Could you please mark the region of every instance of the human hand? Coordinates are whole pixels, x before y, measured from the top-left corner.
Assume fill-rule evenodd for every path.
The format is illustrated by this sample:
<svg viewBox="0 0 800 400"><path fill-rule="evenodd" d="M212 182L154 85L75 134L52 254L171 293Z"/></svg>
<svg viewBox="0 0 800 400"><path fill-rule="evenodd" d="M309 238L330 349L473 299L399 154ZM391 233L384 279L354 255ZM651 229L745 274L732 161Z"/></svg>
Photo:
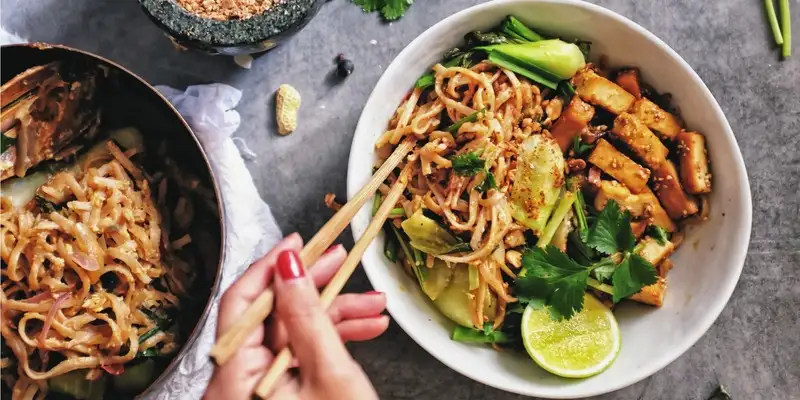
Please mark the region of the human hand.
<svg viewBox="0 0 800 400"><path fill-rule="evenodd" d="M378 399L377 394L363 371L346 350L343 342L370 340L382 334L388 328L389 318L380 313L385 309L386 299L382 293L344 294L337 297L326 311L320 303L317 288L327 284L344 261L347 253L342 246L335 246L325 253L306 274L297 253L303 248L302 240L296 233L283 240L265 256L253 264L224 294L220 303L217 333L217 339L233 325L256 298L273 282L276 301L274 313L246 339L234 355L222 366L216 367L204 397L208 399L242 400L251 398L256 386L271 365L277 352L289 344L295 359L293 365L297 367L299 373L286 373L273 390L270 399L348 399Z"/></svg>

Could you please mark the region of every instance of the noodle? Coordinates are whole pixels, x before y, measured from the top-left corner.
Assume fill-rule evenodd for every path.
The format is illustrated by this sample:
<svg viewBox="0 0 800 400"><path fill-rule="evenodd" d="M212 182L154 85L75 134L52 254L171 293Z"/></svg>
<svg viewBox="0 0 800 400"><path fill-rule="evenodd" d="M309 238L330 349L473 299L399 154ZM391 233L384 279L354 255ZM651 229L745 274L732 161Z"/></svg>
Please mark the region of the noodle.
<svg viewBox="0 0 800 400"><path fill-rule="evenodd" d="M186 230L190 225L192 204L181 196L176 211L179 228L171 240L167 221L162 232L162 215L158 210L166 205L167 178L161 175L157 207L150 192L146 173L129 158L143 151L123 152L110 141L105 144L111 156L91 155L81 169L61 171L37 191L55 209L48 212L32 203L16 209L4 197L0 211L0 243L2 247L2 337L16 359L2 358L3 381L11 383L13 399L42 398L48 394L45 380L77 370L86 370L97 379L106 372L99 368L119 368L136 357L140 349L155 349L164 356L178 349L177 336L162 323L181 306L179 298L190 285L194 275L178 253L193 241ZM61 354L56 363L47 363L53 351ZM140 343L140 336L158 330Z"/></svg>

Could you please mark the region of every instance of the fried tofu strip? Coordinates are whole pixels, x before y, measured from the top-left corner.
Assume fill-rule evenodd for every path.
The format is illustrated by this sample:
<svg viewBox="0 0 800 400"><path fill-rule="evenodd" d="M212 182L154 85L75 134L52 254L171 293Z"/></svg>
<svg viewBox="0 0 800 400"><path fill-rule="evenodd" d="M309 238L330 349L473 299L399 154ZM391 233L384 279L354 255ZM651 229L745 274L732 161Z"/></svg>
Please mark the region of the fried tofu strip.
<svg viewBox="0 0 800 400"><path fill-rule="evenodd" d="M648 169L643 167L619 151L612 145L604 139L599 139L595 148L589 156L588 161L629 188L634 193L639 193L645 190L651 173Z"/></svg>
<svg viewBox="0 0 800 400"><path fill-rule="evenodd" d="M645 287L639 292L629 297L629 299L642 303L657 307L661 307L663 304L667 287L666 277L658 277L658 281L651 285Z"/></svg>
<svg viewBox="0 0 800 400"><path fill-rule="evenodd" d="M593 107L580 99L578 95L573 97L569 104L560 117L555 122L550 131L551 135L555 138L561 148L562 152L566 152L572 144L574 137L578 135L588 124L594 116L595 112Z"/></svg>
<svg viewBox="0 0 800 400"><path fill-rule="evenodd" d="M657 240L648 236L643 239L637 246L637 253L655 266L659 273L658 281L652 285L646 286L638 293L631 296L630 299L646 304L662 307L667 287L666 278L666 273L671 267L671 265L662 265L663 263L672 263L668 258L675 249L674 245L669 241L664 244L659 244Z"/></svg>
<svg viewBox="0 0 800 400"><path fill-rule="evenodd" d="M631 229L634 236L637 239L641 238L641 237L644 233L648 225L648 221L644 220L640 220L642 221L632 221L630 225L631 225Z"/></svg>
<svg viewBox="0 0 800 400"><path fill-rule="evenodd" d="M681 181L687 192L694 194L703 194L711 192L711 176L709 170L704 136L696 132L692 132L682 131L677 135L680 172Z"/></svg>
<svg viewBox="0 0 800 400"><path fill-rule="evenodd" d="M656 168L666 162L668 150L661 142L657 136L650 131L644 123L636 117L627 113L622 113L615 119L612 134L631 148L636 155L643 160L652 169Z"/></svg>
<svg viewBox="0 0 800 400"><path fill-rule="evenodd" d="M681 186L678 174L674 164L668 160L653 170L654 183L653 188L660 201L670 218L674 220L684 218L690 215L696 214L699 210L697 202L688 196Z"/></svg>
<svg viewBox="0 0 800 400"><path fill-rule="evenodd" d="M615 80L615 83L631 94L637 99L642 99L640 73L638 68L628 68L619 71Z"/></svg>
<svg viewBox="0 0 800 400"><path fill-rule="evenodd" d="M640 194L632 194L629 189L615 181L601 181L599 190L594 203L596 209L601 210L605 208L606 203L610 200L615 200L621 209L628 210L633 217L643 217L648 219L648 222L661 227L669 232L675 232L676 226L659 202L655 195L648 188Z"/></svg>
<svg viewBox="0 0 800 400"><path fill-rule="evenodd" d="M581 99L589 103L603 108L616 115L626 111L634 104L635 97L613 82L599 75L590 69L586 68L577 73L572 79L572 83Z"/></svg>
<svg viewBox="0 0 800 400"><path fill-rule="evenodd" d="M663 137L667 139L674 139L682 129L677 118L654 103L646 98L641 98L634 103L630 112L638 118L650 129L658 133Z"/></svg>

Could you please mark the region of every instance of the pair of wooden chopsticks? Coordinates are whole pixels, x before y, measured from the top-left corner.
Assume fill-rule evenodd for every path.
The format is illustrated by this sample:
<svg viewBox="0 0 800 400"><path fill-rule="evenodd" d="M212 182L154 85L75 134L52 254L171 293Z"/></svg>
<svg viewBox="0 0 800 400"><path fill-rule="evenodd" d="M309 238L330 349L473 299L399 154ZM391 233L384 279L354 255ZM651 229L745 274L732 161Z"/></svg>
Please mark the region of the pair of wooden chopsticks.
<svg viewBox="0 0 800 400"><path fill-rule="evenodd" d="M389 175L406 157L415 145L416 138L410 137L405 139L375 173L370 181L325 224L300 252L300 258L306 267L311 267L346 227L357 212L376 191ZM402 195L410 178L410 162L402 171L365 231L348 255L343 264L323 291L320 298L323 306L327 308L340 292L356 268L368 246L380 231L390 212ZM225 364L238 349L239 344L260 324L267 318L273 307L274 293L271 287L260 295L246 311L238 322L220 337L210 353L218 365ZM290 366L292 358L292 354L288 347L280 351L266 374L262 379L256 389L256 395L264 399L271 393L277 381Z"/></svg>

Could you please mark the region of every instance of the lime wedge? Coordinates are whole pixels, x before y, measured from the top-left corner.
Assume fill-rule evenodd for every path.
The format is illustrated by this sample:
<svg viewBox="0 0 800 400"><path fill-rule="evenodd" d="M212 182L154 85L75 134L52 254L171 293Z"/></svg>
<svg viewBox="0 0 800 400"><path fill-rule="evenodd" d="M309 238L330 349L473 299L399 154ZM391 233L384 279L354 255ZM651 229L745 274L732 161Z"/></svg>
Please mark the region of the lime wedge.
<svg viewBox="0 0 800 400"><path fill-rule="evenodd" d="M541 367L558 376L570 378L584 378L600 373L613 363L621 347L621 337L617 322L611 311L592 295L586 294L584 298L584 306L582 311L576 314L570 320L556 321L552 320L546 308L535 309L529 305L524 312L521 331L524 345L531 358Z"/></svg>

